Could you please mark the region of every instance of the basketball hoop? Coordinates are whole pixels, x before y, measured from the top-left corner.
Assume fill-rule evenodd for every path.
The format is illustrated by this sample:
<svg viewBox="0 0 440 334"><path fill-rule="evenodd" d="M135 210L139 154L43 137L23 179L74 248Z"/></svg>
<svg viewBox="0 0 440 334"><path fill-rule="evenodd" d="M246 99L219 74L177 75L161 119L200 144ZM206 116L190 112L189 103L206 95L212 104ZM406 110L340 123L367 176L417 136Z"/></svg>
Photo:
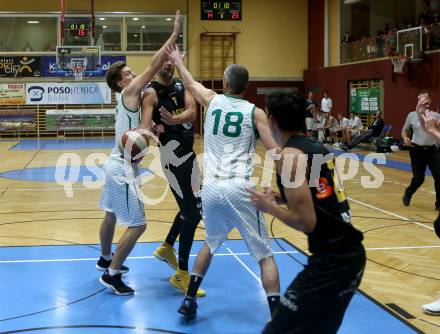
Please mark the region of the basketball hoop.
<svg viewBox="0 0 440 334"><path fill-rule="evenodd" d="M87 58L72 58L69 66L73 74L75 80L81 80L83 79L83 75L87 65Z"/></svg>
<svg viewBox="0 0 440 334"><path fill-rule="evenodd" d="M394 73L403 73L403 68L404 64L408 61L408 57L400 55L396 55L398 56L391 56L390 58L393 65L393 69Z"/></svg>

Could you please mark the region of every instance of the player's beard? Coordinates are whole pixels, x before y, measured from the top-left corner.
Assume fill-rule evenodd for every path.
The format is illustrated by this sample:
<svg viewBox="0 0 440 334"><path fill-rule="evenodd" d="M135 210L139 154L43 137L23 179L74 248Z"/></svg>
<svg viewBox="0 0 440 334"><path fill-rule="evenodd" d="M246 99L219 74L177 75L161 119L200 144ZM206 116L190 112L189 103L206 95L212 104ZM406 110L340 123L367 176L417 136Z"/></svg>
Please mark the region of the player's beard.
<svg viewBox="0 0 440 334"><path fill-rule="evenodd" d="M174 70L171 68L169 69L162 69L159 73L160 76L164 79L168 80L172 79L174 74Z"/></svg>

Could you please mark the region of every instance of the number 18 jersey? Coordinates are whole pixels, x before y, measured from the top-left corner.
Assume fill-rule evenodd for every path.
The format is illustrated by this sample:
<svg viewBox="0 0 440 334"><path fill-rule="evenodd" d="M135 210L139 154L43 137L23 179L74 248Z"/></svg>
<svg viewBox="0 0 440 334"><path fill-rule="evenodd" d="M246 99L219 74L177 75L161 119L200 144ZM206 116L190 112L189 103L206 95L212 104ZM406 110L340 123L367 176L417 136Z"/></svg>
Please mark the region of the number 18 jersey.
<svg viewBox="0 0 440 334"><path fill-rule="evenodd" d="M239 180L237 179L248 180L252 176L253 170L253 165L252 156L255 150L257 136L253 120L256 106L243 99L228 94L214 95L209 104L205 115L204 130L204 166L205 180L217 179L218 180Z"/></svg>

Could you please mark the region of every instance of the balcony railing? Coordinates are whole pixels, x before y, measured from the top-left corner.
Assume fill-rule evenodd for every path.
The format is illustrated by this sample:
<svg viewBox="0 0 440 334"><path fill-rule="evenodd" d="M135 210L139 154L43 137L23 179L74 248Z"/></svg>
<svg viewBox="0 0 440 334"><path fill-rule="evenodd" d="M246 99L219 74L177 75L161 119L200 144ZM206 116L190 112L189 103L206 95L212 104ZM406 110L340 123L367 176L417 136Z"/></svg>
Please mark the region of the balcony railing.
<svg viewBox="0 0 440 334"><path fill-rule="evenodd" d="M392 56L397 54L397 31L390 31L388 34L365 38L348 43L341 44L340 60L341 64L346 63L362 61L379 58ZM424 50L440 50L440 23L434 23L436 24L426 25L422 27L423 35L423 46Z"/></svg>

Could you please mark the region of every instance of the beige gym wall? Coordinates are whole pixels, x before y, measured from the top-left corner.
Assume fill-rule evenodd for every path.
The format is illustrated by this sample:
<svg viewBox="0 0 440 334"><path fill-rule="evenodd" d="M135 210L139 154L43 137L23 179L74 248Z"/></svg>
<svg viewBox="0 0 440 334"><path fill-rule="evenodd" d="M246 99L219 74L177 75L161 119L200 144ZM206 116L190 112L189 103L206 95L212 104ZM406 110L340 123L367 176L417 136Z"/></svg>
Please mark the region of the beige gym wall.
<svg viewBox="0 0 440 334"><path fill-rule="evenodd" d="M197 78L199 74L199 39L200 33L207 30L224 32L241 31L237 38L236 61L247 66L250 72L251 77L265 79L290 79L303 77L303 72L307 67L307 0L270 0L243 0L243 21L200 21L200 0L135 1L95 0L95 11L134 12L173 13L175 9L179 9L188 14L188 60L190 69ZM60 11L60 0L40 0L35 2L9 2L2 7L1 11ZM138 73L143 70L151 58L151 55L127 55L127 63ZM90 0L66 0L67 11L88 11L90 7Z"/></svg>

